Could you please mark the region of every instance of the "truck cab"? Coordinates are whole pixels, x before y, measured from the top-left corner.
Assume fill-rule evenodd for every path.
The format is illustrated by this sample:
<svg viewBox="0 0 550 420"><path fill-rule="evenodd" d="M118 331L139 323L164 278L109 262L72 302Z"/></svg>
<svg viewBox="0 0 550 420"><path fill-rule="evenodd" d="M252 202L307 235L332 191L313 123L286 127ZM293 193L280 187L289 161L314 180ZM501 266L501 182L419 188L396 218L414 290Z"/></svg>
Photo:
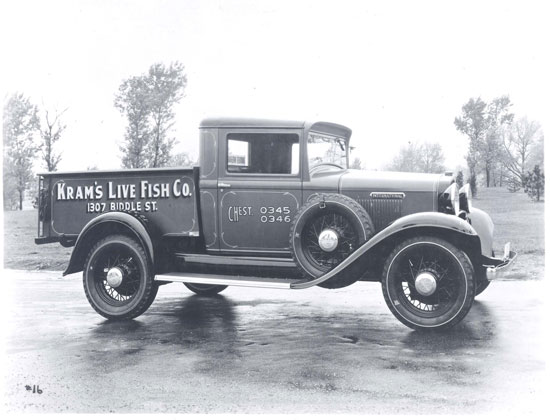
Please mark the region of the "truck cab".
<svg viewBox="0 0 550 420"><path fill-rule="evenodd" d="M285 256L290 256L289 231L291 222L304 201L304 188L306 195L316 192L311 179L310 168L324 166L325 171L340 173L347 168L348 162L349 141L351 130L336 124L318 122L311 124L305 122L233 119L209 119L202 121L200 129L200 156L201 168L199 180L201 193L200 200L206 251L210 253ZM330 184L322 186L324 192L338 192L337 176L332 176ZM243 228L248 234L243 236Z"/></svg>

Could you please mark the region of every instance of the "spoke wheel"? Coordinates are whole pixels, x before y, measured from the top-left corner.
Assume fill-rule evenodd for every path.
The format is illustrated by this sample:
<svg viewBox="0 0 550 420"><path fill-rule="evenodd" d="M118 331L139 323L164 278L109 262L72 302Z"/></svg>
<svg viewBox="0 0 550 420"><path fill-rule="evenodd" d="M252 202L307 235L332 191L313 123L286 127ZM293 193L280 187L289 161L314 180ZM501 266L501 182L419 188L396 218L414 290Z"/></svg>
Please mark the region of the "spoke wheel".
<svg viewBox="0 0 550 420"><path fill-rule="evenodd" d="M467 255L449 242L434 237L422 237L408 240L397 246L387 259L384 269L382 281L384 296L389 308L399 320L409 327L417 329L442 329L451 327L460 321L468 312L473 301L475 288L473 267Z"/></svg>
<svg viewBox="0 0 550 420"><path fill-rule="evenodd" d="M490 283L490 281L485 278L483 279L478 279L478 281L476 285L476 291L475 295L478 296L486 290Z"/></svg>
<svg viewBox="0 0 550 420"><path fill-rule="evenodd" d="M127 319L136 317L145 311L152 303L156 295L158 287L153 281L150 271L147 257L141 245L132 239L122 235L111 235L99 241L91 250L86 261L83 276L83 282L87 298L93 308L100 314L109 319L123 318Z"/></svg>
<svg viewBox="0 0 550 420"><path fill-rule="evenodd" d="M343 214L336 209L326 210L320 211L318 215L307 222L302 233L302 246L304 250L304 254L310 263L321 271L326 272L335 267L348 257L353 251L357 249L362 242L360 237L360 233L355 230L352 223L345 214ZM337 244L335 249L330 251L325 250L321 247L319 239L321 233L326 231L334 232L337 237Z"/></svg>
<svg viewBox="0 0 550 420"><path fill-rule="evenodd" d="M321 276L340 264L365 242L372 237L374 231L372 222L366 211L354 200L346 196L335 194L315 195L304 205L296 215L290 229L290 242L292 255L297 265L306 277L316 278ZM347 286L355 282L362 275L358 266L342 273L319 285L326 288L338 288Z"/></svg>

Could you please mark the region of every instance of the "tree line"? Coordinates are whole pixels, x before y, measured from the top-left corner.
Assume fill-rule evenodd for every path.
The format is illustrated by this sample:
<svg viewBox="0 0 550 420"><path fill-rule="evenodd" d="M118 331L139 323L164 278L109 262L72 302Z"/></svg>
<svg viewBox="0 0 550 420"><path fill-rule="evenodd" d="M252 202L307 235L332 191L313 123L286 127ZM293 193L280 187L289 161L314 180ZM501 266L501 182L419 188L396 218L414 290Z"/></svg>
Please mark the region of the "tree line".
<svg viewBox="0 0 550 420"><path fill-rule="evenodd" d="M525 117L517 119L512 111L512 104L508 96L501 96L487 102L479 98L470 98L462 107L461 114L454 119L455 128L468 138L468 150L465 157L468 169L468 176L465 181L463 170L457 173L457 183L461 185L466 182L470 183L474 192L477 190L478 179L482 179L486 187L505 186L513 192L523 189L529 196L538 201L544 193L544 174L542 170L544 163L544 135L540 124ZM402 146L386 169L409 172L419 172L438 173L444 171L445 157L440 144L427 142L410 142Z"/></svg>
<svg viewBox="0 0 550 420"><path fill-rule="evenodd" d="M3 110L3 196L4 209L22 209L25 192L33 186L29 185L34 181L33 164L38 156L43 167L49 171L56 171L62 155L56 151L55 147L66 127L62 120L62 116L66 110L60 112L56 110L52 111L45 108L40 111L38 107L32 103L28 97L21 93L15 93L6 100ZM35 137L39 138L38 142Z"/></svg>
<svg viewBox="0 0 550 420"><path fill-rule="evenodd" d="M455 128L469 139L466 159L471 179L476 180L478 175L483 178L486 187L505 186L513 192L523 189L528 195L538 201L544 192L544 173L540 170L544 165L544 134L539 123L524 117L517 119L512 111L512 104L508 96L500 96L487 102L479 98L471 98L463 105L461 114L454 119Z"/></svg>
<svg viewBox="0 0 550 420"><path fill-rule="evenodd" d="M480 98L471 98L462 108L462 113L454 119L455 128L469 139L466 159L469 174L467 180L475 191L477 187L477 177L481 175L487 187L505 185L512 191L523 189L533 198L539 200L544 191L544 175L542 171L544 159L543 141L544 137L540 124L525 117L516 120L510 99L506 96L500 96L487 103ZM174 107L184 98L187 81L184 65L176 61L167 65L160 63L152 64L147 72L123 80L114 96L114 106L126 120L124 139L119 143L122 168L155 168L169 166L188 166L196 164L187 153L172 154L177 139L172 134L176 118ZM15 93L5 101L3 112L3 196L5 209L22 209L25 192L34 186L33 164L38 159L45 171L56 171L62 157L56 146L68 126L63 122L63 114L67 111L50 110L43 106L41 110L22 93ZM426 172L439 173L444 171L445 157L440 143L410 142L401 148L387 169L412 172ZM362 164L359 158L354 159L351 168L361 168ZM459 172L457 182L463 183L464 174Z"/></svg>

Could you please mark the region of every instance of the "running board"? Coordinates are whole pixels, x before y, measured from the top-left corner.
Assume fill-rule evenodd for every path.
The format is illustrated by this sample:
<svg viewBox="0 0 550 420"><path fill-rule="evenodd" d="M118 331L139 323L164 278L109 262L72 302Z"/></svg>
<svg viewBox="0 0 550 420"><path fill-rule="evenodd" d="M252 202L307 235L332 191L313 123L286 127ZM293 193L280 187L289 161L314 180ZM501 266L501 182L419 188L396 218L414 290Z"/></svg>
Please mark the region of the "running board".
<svg viewBox="0 0 550 420"><path fill-rule="evenodd" d="M153 280L163 282L174 282L193 283L219 285L253 287L267 288L290 289L292 284L297 283L304 280L281 278L261 278L249 276L233 276L197 273L182 273L172 272L174 273L157 274Z"/></svg>

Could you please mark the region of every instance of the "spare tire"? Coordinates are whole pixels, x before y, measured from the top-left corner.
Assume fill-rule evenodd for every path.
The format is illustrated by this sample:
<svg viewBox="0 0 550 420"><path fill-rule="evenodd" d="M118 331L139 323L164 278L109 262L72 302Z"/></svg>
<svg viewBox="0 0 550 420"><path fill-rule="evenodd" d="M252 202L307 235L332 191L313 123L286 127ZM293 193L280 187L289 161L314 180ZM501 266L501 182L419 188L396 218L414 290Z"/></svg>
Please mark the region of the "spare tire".
<svg viewBox="0 0 550 420"><path fill-rule="evenodd" d="M366 210L354 200L346 196L338 194L319 194L311 197L298 212L291 225L290 232L290 248L293 259L307 278L318 278L338 265L364 243L371 238L374 233L373 223ZM318 285L325 288L339 288L347 286L357 281L362 272L351 273L346 269L344 272L332 279Z"/></svg>

